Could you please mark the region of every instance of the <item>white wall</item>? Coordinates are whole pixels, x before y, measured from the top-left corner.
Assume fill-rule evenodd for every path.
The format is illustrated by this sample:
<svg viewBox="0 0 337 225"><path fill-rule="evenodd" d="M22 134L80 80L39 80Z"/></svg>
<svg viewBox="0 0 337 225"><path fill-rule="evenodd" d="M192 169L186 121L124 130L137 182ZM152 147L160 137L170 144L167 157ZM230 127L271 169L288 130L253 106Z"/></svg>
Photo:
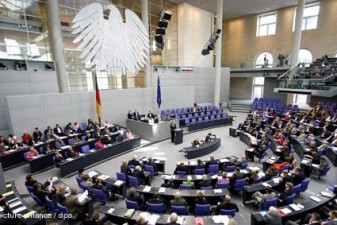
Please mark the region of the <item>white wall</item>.
<svg viewBox="0 0 337 225"><path fill-rule="evenodd" d="M5 100L5 96L26 94L43 93L58 92L57 80L55 71L36 71L38 72L30 71L23 71L8 70L4 71L0 71L0 135L7 136L10 132L10 126L8 122L8 116L6 108ZM25 100L28 104L33 99L27 98Z"/></svg>
<svg viewBox="0 0 337 225"><path fill-rule="evenodd" d="M152 84L157 84L158 74L160 75L161 87L177 87L186 86L190 85L194 87L194 99L196 103L210 103L214 102L214 92L215 72L215 68L211 67L194 67L192 72L177 72L176 69L178 67L157 67L157 73L152 68ZM226 104L229 100L230 80L230 68L221 68L221 86L220 101Z"/></svg>
<svg viewBox="0 0 337 225"><path fill-rule="evenodd" d="M183 66L200 66L209 67L213 66L213 52L206 56L201 55L201 51L211 36L213 24L212 25L213 18L213 14L201 9L184 3L178 5L178 65Z"/></svg>
<svg viewBox="0 0 337 225"><path fill-rule="evenodd" d="M65 125L69 122L84 122L91 118L97 121L95 98L95 92L75 92L71 93L60 93L40 94L17 96L9 96L5 98L9 117L9 126L15 135L21 136L23 131L32 132L37 125L41 130L45 129L47 125L54 127L56 123ZM156 95L157 89L155 88L149 88L117 90L101 91L101 98L103 113L103 120L109 120L110 122L124 124L128 110L133 110L137 109L140 113L147 113L149 109L154 112L158 112L156 100ZM185 86L181 87L161 87L162 97L162 109L183 107L193 105L194 101L194 88L191 86Z"/></svg>

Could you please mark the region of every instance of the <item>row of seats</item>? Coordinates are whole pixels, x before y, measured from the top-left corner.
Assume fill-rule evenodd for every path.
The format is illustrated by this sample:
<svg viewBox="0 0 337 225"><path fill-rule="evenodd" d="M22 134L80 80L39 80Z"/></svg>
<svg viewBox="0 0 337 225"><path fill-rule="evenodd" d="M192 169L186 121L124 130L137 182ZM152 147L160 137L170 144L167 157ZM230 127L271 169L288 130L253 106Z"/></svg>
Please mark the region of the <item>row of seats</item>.
<svg viewBox="0 0 337 225"><path fill-rule="evenodd" d="M166 109L161 110L161 115L164 116L170 115L179 114L189 113L189 111L191 108L192 107L187 107L185 108L168 109L164 110ZM214 111L219 109L214 105L209 105L211 106L198 106L196 107L196 111ZM193 106L192 108L194 108Z"/></svg>

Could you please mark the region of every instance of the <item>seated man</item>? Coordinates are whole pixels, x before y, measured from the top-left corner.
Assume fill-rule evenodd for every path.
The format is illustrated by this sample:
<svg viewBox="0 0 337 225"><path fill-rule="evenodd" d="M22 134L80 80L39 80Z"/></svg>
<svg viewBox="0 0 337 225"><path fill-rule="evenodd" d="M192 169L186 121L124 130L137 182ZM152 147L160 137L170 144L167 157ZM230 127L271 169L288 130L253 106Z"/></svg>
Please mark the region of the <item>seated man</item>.
<svg viewBox="0 0 337 225"><path fill-rule="evenodd" d="M128 165L131 166L136 167L137 166L141 166L140 162L137 160L137 155L134 155L132 159L130 161L129 159Z"/></svg>
<svg viewBox="0 0 337 225"><path fill-rule="evenodd" d="M235 209L236 212L239 212L239 209L236 203L232 203L231 201L231 197L230 195L226 195L223 202L219 203L218 204L217 209L217 213L219 214L221 209L228 210Z"/></svg>
<svg viewBox="0 0 337 225"><path fill-rule="evenodd" d="M201 189L203 187L207 187L212 186L211 180L209 179L208 178L206 174L204 174L203 176L202 174L202 179L203 180L199 181L199 189Z"/></svg>
<svg viewBox="0 0 337 225"><path fill-rule="evenodd" d="M170 201L170 205L173 206L171 205L178 206L187 206L188 204L186 200L182 197L181 196L178 192L176 195L175 193L174 199Z"/></svg>
<svg viewBox="0 0 337 225"><path fill-rule="evenodd" d="M144 201L142 197L138 194L137 190L133 187L132 186L129 190L128 194L126 198L131 201L137 202L139 207L142 208L143 208L143 205Z"/></svg>
<svg viewBox="0 0 337 225"><path fill-rule="evenodd" d="M61 163L64 159L62 155L59 151L56 151L55 153L55 157L54 155L56 164L58 167L60 162Z"/></svg>
<svg viewBox="0 0 337 225"><path fill-rule="evenodd" d="M187 174L187 171L188 173L187 168L184 164L184 162L180 162L177 166L174 172L174 174L177 174L177 171L185 171Z"/></svg>
<svg viewBox="0 0 337 225"><path fill-rule="evenodd" d="M121 173L123 173L127 176L132 174L132 172L129 166L128 167L128 162L127 160L123 160L122 162L121 169L120 168Z"/></svg>
<svg viewBox="0 0 337 225"><path fill-rule="evenodd" d="M245 174L241 172L240 171L240 167L236 167L235 171L231 177L230 180L230 185L233 189L236 181L236 180L245 178Z"/></svg>
<svg viewBox="0 0 337 225"><path fill-rule="evenodd" d="M145 176L144 172L141 167L142 166L136 166L132 174L135 178L136 177L140 185L141 184L145 184Z"/></svg>
<svg viewBox="0 0 337 225"><path fill-rule="evenodd" d="M211 142L215 139L215 135L211 134L213 133L208 133L208 134L205 139L206 144L207 143Z"/></svg>
<svg viewBox="0 0 337 225"><path fill-rule="evenodd" d="M329 165L329 164L325 156L321 156L320 158L320 162L319 165L315 164L312 164L313 170L313 172L319 175L323 173Z"/></svg>
<svg viewBox="0 0 337 225"><path fill-rule="evenodd" d="M153 159L151 158L153 157L149 157L146 163L145 161L146 166L147 165L149 165L153 167L154 169L155 174L158 174L158 169L156 164L155 164Z"/></svg>
<svg viewBox="0 0 337 225"><path fill-rule="evenodd" d="M267 193L263 194L262 193L258 191L253 194L252 197L253 200L255 204L257 204L259 208L262 208L262 205L266 199L276 198L276 194L277 193L273 192L272 188L268 186L265 190L266 192Z"/></svg>

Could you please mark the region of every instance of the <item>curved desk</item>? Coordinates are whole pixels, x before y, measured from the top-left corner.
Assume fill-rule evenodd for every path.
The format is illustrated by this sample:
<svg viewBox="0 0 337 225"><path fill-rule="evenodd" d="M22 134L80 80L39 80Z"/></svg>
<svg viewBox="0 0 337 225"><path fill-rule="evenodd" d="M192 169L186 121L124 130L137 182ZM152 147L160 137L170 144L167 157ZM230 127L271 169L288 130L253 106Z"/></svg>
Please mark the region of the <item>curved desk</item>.
<svg viewBox="0 0 337 225"><path fill-rule="evenodd" d="M40 214L39 214L30 207L21 197L16 188L14 181L9 181L11 182L6 182L6 189L4 194L2 195L6 197L6 205L8 206L9 214L15 214L17 218L10 218L10 220L11 224L15 224L36 225L42 225L46 224L46 222L44 218L38 215L42 215ZM1 215L1 220L3 217L3 215ZM0 214L4 213L4 211L0 213ZM2 222L0 219L0 223Z"/></svg>
<svg viewBox="0 0 337 225"><path fill-rule="evenodd" d="M200 147L187 147L182 150L184 153L186 158L190 159L195 158L197 158L208 154L215 151L216 150L220 147L221 143L221 139L217 138L213 141L213 142L201 144Z"/></svg>
<svg viewBox="0 0 337 225"><path fill-rule="evenodd" d="M169 220L170 214L153 214L142 211L136 210L135 211L131 217L127 217L123 215L129 210L125 208L112 208L109 206L103 206L99 211L103 213L108 217L106 218L110 220L117 224L122 224L127 223L131 225L135 225L136 224L136 220L143 212L145 216L146 214L148 220L151 221L150 224L161 225L165 225L167 224ZM227 219L224 219L225 223L215 223L213 219L215 216L204 216L203 218L202 216L203 224L211 225L228 224L228 218L227 216L220 216ZM179 217L183 217L183 222L182 224L190 225L192 224L196 224L195 220L195 216L188 215L186 216L181 216Z"/></svg>

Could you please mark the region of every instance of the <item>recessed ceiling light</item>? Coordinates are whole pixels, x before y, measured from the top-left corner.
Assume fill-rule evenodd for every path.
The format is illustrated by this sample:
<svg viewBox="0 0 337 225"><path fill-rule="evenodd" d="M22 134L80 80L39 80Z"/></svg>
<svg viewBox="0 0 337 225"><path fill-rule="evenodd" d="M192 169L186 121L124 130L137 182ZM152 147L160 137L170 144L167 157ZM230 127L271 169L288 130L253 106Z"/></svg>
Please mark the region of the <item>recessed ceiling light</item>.
<svg viewBox="0 0 337 225"><path fill-rule="evenodd" d="M268 10L271 8L268 8L270 7L266 8Z"/></svg>

